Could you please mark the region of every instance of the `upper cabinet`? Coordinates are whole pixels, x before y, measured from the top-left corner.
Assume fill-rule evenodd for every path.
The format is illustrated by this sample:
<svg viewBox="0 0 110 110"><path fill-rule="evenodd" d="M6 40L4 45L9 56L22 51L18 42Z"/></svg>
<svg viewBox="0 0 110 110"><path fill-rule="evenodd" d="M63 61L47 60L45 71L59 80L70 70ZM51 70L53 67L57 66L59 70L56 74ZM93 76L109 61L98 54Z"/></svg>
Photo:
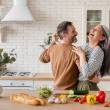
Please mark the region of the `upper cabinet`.
<svg viewBox="0 0 110 110"><path fill-rule="evenodd" d="M99 24L106 25L110 30L110 3L105 2L105 4L101 3L102 2L98 3L99 2L95 3L91 3L86 1L84 4L84 5L82 13L82 30L83 34L82 35L83 41L82 43L84 44L88 42L88 40L87 36L91 28Z"/></svg>
<svg viewBox="0 0 110 110"><path fill-rule="evenodd" d="M87 20L86 33L88 36L90 29L97 25L102 23L102 10L87 10ZM88 39L86 39L86 42L88 42Z"/></svg>
<svg viewBox="0 0 110 110"><path fill-rule="evenodd" d="M101 23L102 17L102 10L87 10L87 34L91 28Z"/></svg>

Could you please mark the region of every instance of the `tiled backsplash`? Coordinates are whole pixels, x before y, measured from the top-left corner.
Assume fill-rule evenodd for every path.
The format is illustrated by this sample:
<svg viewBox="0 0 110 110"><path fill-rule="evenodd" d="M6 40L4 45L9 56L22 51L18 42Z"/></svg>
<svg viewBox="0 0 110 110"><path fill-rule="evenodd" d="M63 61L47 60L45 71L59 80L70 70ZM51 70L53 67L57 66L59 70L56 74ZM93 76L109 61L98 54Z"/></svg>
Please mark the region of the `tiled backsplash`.
<svg viewBox="0 0 110 110"><path fill-rule="evenodd" d="M0 48L3 48L7 50L16 49L17 55L17 61L13 64L8 65L8 70L13 71L29 71L43 73L51 73L51 68L50 64L44 64L40 62L38 58L42 50L43 50L39 45L43 43L44 38L46 37L48 32L54 32L56 31L56 27L61 21L68 20L73 22L79 34L78 35L78 42L79 44L83 43L81 41L83 36L81 36L82 34L82 8L84 4L84 0L28 0L28 5L36 21L28 23L21 22L15 22L3 23L2 25L4 28L4 35L3 37L4 41L5 42L0 44ZM4 7L3 11L2 9L3 15L5 15L11 7L12 5L12 0L1 0L1 5L5 6ZM18 14L14 15L17 16L17 15Z"/></svg>

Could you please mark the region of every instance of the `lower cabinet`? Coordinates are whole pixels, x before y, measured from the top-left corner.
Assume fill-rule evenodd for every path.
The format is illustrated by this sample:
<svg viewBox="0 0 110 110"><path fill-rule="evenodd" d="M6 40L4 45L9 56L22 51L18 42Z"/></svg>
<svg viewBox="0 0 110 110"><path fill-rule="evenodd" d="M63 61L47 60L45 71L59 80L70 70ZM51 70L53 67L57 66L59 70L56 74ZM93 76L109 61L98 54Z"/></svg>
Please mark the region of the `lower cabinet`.
<svg viewBox="0 0 110 110"><path fill-rule="evenodd" d="M33 81L31 80L0 80L0 86L2 86L4 90L5 89L26 89L33 90L34 84L33 86Z"/></svg>
<svg viewBox="0 0 110 110"><path fill-rule="evenodd" d="M24 89L35 90L41 87L48 87L52 89L54 88L54 85L53 80L0 80L0 86L2 86L4 90L5 89ZM110 81L100 81L98 84L99 89L102 90L106 91L110 91Z"/></svg>
<svg viewBox="0 0 110 110"><path fill-rule="evenodd" d="M53 88L53 81L51 80L0 80L0 86L2 86L4 90L5 89L24 89L35 90L41 87L46 87Z"/></svg>

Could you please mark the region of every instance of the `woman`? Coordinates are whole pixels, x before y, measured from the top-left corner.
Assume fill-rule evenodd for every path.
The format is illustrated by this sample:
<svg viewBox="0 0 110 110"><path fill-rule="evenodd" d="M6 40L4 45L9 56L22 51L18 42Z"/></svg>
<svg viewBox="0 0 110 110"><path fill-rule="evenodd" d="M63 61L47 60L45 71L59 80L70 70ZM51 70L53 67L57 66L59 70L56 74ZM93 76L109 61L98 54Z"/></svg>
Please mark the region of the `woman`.
<svg viewBox="0 0 110 110"><path fill-rule="evenodd" d="M83 49L80 47L72 47L74 48L73 50L79 57L79 65L78 65L80 72L79 78L79 82L77 88L78 89L85 89L94 90L98 90L97 84L98 80L97 79L101 76L108 75L110 72L110 33L109 29L105 26L101 25L97 25L97 26L91 29L88 36L89 41L87 47L86 45L84 49Z"/></svg>

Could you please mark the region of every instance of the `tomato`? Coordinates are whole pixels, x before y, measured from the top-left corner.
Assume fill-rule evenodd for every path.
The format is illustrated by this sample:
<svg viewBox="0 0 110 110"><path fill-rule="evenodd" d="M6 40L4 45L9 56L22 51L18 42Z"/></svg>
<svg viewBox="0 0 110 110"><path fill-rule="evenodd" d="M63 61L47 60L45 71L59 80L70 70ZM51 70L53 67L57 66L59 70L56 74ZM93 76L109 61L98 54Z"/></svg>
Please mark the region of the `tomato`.
<svg viewBox="0 0 110 110"><path fill-rule="evenodd" d="M72 100L75 102L79 102L81 98L79 97L75 98Z"/></svg>

